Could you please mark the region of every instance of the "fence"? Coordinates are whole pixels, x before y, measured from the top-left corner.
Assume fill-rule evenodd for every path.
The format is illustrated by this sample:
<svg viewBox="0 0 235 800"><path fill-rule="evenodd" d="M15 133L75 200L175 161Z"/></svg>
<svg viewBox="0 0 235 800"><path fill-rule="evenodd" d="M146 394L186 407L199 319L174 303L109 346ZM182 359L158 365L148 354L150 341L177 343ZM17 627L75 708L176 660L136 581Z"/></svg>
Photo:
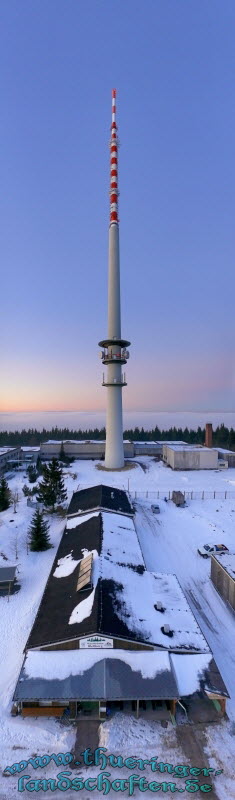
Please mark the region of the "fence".
<svg viewBox="0 0 235 800"><path fill-rule="evenodd" d="M27 506L32 508L37 509L43 510L43 507L44 509L43 503L39 503L35 498L34 500L29 497L27 497Z"/></svg>
<svg viewBox="0 0 235 800"><path fill-rule="evenodd" d="M183 495L185 500L213 500L211 499L220 500L235 500L235 490L197 490L193 489L184 491L182 487L176 491L180 491ZM164 499L171 500L174 489L148 490L144 490L134 489L129 486L129 480L127 484L118 487L125 491L134 499L150 499L148 500ZM90 487L90 484L78 484L74 490L77 491ZM68 500L69 502L73 494L73 490L68 493Z"/></svg>
<svg viewBox="0 0 235 800"><path fill-rule="evenodd" d="M185 500L207 500L211 499L220 500L229 500L235 499L235 491L223 490L225 491L213 490L193 490L183 491L182 488L179 490L183 495ZM155 499L163 499L172 500L172 494L174 490L154 490L156 491L148 490L144 491L134 490L130 490L129 493L132 498L136 499L140 498Z"/></svg>

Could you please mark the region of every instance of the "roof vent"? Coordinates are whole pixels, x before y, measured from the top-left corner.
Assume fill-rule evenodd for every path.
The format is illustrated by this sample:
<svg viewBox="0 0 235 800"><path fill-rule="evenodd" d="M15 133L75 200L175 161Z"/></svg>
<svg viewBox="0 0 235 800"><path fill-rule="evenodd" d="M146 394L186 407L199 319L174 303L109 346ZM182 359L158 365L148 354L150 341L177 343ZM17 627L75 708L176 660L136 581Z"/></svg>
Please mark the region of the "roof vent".
<svg viewBox="0 0 235 800"><path fill-rule="evenodd" d="M161 627L161 629L162 633L170 637L174 636L173 635L173 631L169 629L171 628L170 627L169 624L165 624L165 625Z"/></svg>
<svg viewBox="0 0 235 800"><path fill-rule="evenodd" d="M111 495L111 499L114 499L114 493L112 490Z"/></svg>
<svg viewBox="0 0 235 800"><path fill-rule="evenodd" d="M161 601L157 601L157 602L158 603L154 604L154 608L158 611L163 612L165 611L165 608L163 606Z"/></svg>

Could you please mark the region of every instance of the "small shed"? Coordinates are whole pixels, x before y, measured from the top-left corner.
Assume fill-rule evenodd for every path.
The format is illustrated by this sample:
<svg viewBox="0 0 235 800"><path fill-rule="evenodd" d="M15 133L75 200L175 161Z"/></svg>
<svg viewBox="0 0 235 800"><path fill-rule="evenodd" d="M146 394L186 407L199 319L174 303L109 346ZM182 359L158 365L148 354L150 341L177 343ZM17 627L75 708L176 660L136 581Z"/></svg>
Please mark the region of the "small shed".
<svg viewBox="0 0 235 800"><path fill-rule="evenodd" d="M0 569L0 594L1 596L8 595L11 593L12 589L15 579L15 575L17 567L17 565L12 565L2 566L1 564Z"/></svg>
<svg viewBox="0 0 235 800"><path fill-rule="evenodd" d="M172 500L175 504L177 506L183 506L185 502L185 498L183 493L180 491L173 490L172 493Z"/></svg>

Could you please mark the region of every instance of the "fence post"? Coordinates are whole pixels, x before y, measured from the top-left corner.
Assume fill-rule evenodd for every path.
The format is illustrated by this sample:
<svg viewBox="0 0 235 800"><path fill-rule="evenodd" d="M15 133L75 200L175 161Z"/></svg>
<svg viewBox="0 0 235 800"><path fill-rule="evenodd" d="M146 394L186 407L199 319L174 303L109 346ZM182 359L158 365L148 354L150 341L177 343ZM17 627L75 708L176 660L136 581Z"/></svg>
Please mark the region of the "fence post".
<svg viewBox="0 0 235 800"><path fill-rule="evenodd" d="M191 501L193 498L193 491L191 491Z"/></svg>
<svg viewBox="0 0 235 800"><path fill-rule="evenodd" d="M169 492L169 501L171 499L170 496L170 489Z"/></svg>
<svg viewBox="0 0 235 800"><path fill-rule="evenodd" d="M146 492L146 498L148 498L148 489Z"/></svg>
<svg viewBox="0 0 235 800"><path fill-rule="evenodd" d="M227 491L225 491L225 499L227 499Z"/></svg>
<svg viewBox="0 0 235 800"><path fill-rule="evenodd" d="M157 497L159 500L159 491L158 489Z"/></svg>
<svg viewBox="0 0 235 800"><path fill-rule="evenodd" d="M215 500L215 496L216 492L214 490L214 498Z"/></svg>
<svg viewBox="0 0 235 800"><path fill-rule="evenodd" d="M202 492L202 500L204 500L204 489Z"/></svg>
<svg viewBox="0 0 235 800"><path fill-rule="evenodd" d="M137 492L135 490L135 500L137 496Z"/></svg>

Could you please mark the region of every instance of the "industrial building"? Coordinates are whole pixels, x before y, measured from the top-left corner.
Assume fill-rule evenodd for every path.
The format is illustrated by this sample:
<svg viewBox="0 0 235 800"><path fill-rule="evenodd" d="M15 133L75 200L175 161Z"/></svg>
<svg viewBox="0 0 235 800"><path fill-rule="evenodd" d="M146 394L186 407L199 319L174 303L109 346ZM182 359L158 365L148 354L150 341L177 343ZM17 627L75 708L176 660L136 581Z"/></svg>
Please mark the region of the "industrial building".
<svg viewBox="0 0 235 800"><path fill-rule="evenodd" d="M107 710L111 713L121 709L125 712L135 712L136 716L152 714L157 719L173 719L178 701L186 701L191 714L198 703L202 704L208 719L216 713L213 701L223 713L228 694L207 643L198 625L175 575L150 572L145 567L135 528L133 509L125 492L114 487L96 486L75 493L70 504L67 522L25 650L25 657L15 691L12 713L20 713L24 716L61 716L66 708L72 717L105 719Z"/></svg>
<svg viewBox="0 0 235 800"><path fill-rule="evenodd" d="M69 458L80 459L92 459L103 460L105 457L105 441L97 440L68 440L64 441L54 440L49 440L46 442L40 444L40 457L42 461L51 459L54 457L60 459L61 447L63 443L64 454ZM134 456L134 446L133 442L127 440L123 442L124 455L126 458Z"/></svg>
<svg viewBox="0 0 235 800"><path fill-rule="evenodd" d="M223 461L227 463L228 467L235 467L235 452L233 451L218 447L217 449L219 461Z"/></svg>
<svg viewBox="0 0 235 800"><path fill-rule="evenodd" d="M216 449L212 449L195 445L174 445L172 444L163 446L163 456L164 462L174 470L181 470L218 469L218 453Z"/></svg>
<svg viewBox="0 0 235 800"><path fill-rule="evenodd" d="M223 599L235 610L235 553L223 553L216 555L212 555L211 560L211 579L215 587Z"/></svg>
<svg viewBox="0 0 235 800"><path fill-rule="evenodd" d="M20 460L21 456L21 450L20 445L16 447L0 447L0 476L5 472L18 464Z"/></svg>

